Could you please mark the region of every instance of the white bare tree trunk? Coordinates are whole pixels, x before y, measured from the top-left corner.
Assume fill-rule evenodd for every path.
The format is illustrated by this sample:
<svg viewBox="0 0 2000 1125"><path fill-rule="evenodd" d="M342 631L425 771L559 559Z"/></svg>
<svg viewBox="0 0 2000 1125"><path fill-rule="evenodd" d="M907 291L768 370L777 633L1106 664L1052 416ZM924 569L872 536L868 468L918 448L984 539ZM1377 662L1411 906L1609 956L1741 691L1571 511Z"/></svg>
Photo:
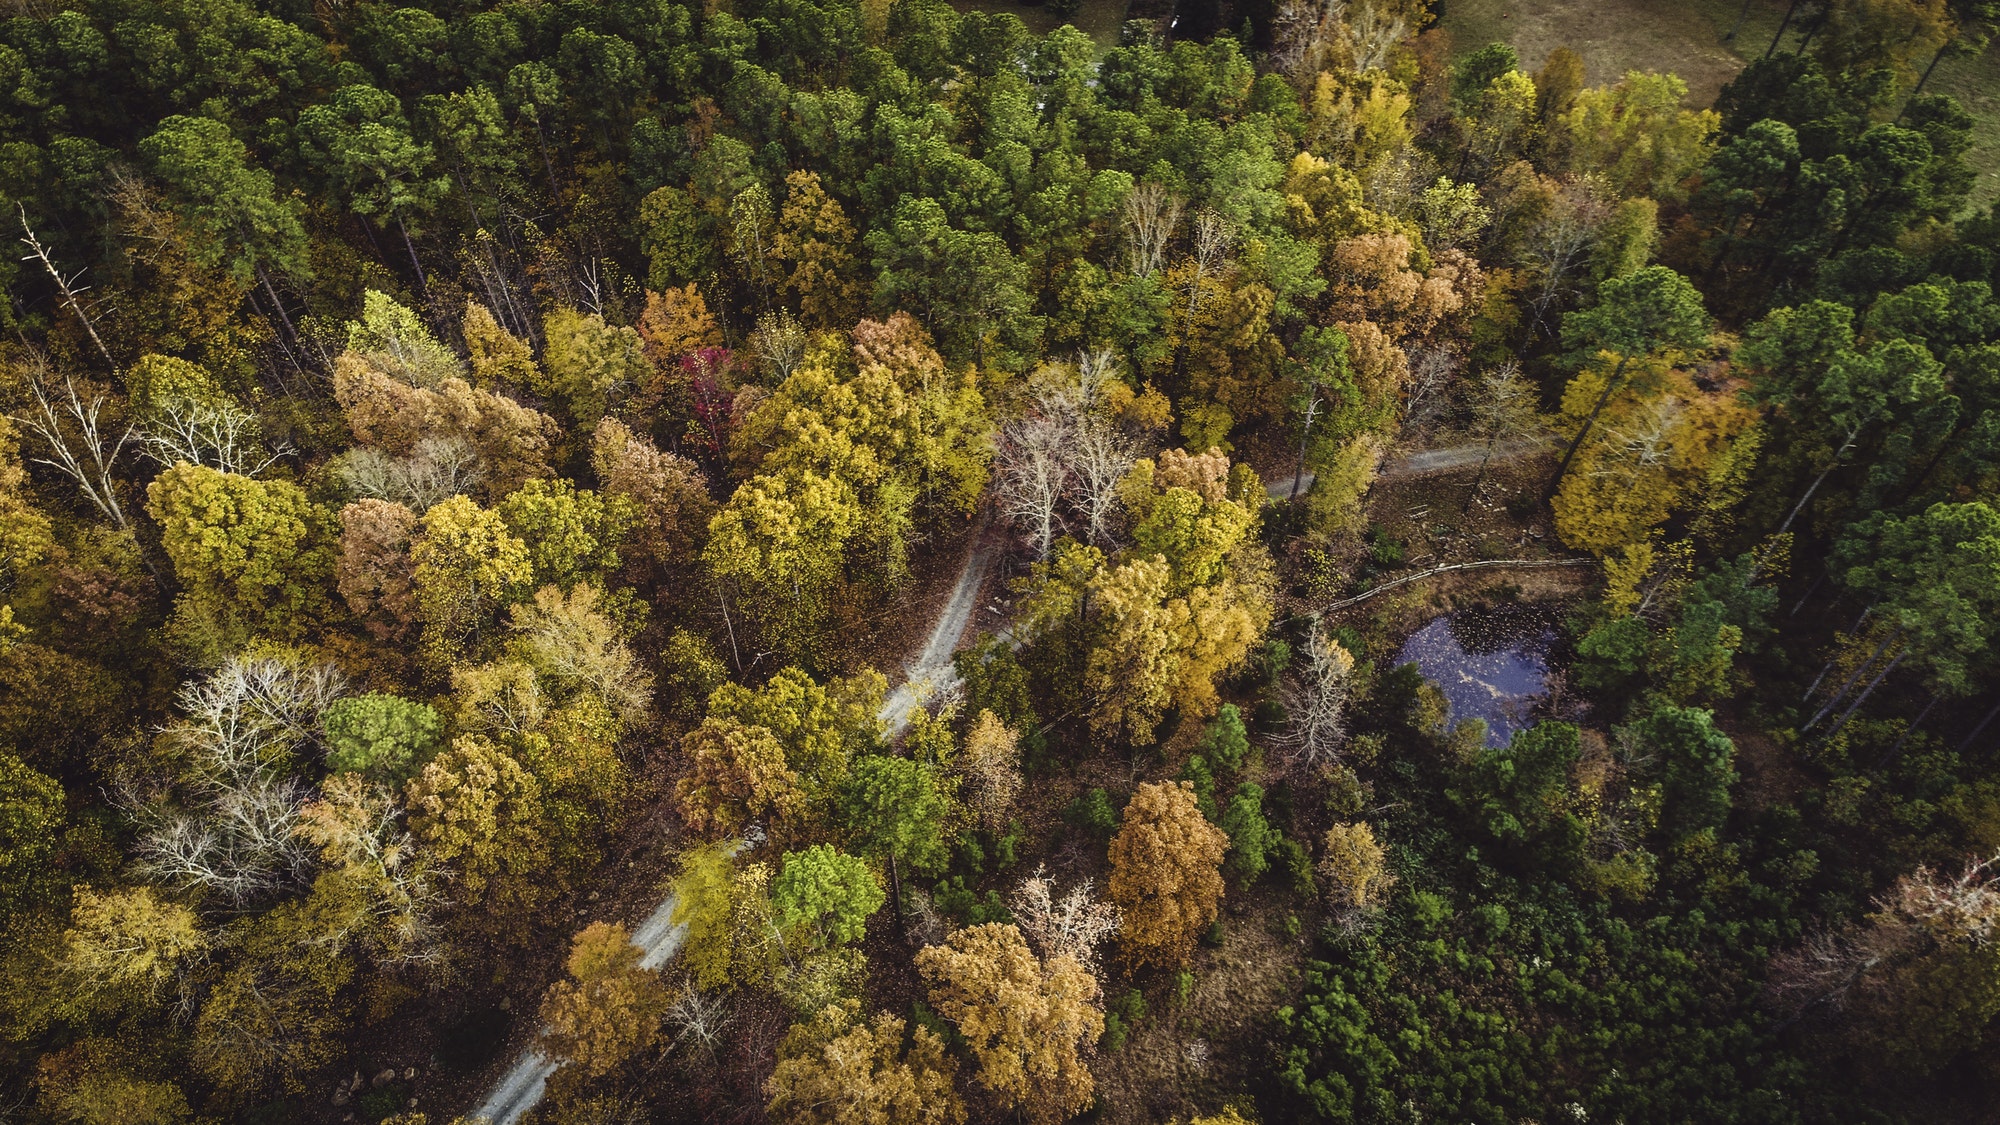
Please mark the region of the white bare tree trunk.
<svg viewBox="0 0 2000 1125"><path fill-rule="evenodd" d="M1148 182L1135 185L1125 200L1123 218L1128 240L1128 261L1131 272L1138 277L1148 277L1161 267L1167 244L1179 224L1185 205L1183 198L1160 184Z"/></svg>

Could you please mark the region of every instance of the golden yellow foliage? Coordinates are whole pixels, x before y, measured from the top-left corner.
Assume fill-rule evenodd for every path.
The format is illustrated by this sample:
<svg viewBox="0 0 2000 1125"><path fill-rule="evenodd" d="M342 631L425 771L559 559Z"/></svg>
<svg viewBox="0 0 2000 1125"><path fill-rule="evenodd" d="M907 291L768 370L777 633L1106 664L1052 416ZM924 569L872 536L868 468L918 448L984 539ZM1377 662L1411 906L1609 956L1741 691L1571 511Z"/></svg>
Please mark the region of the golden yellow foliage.
<svg viewBox="0 0 2000 1125"><path fill-rule="evenodd" d="M927 1028L917 1027L907 1053L903 1049L904 1021L884 1012L865 1022L858 1017L859 1003L851 999L824 1008L810 1020L794 1025L779 1048L777 1068L765 1084L769 1119L806 1125L961 1125L967 1115L952 1083L957 1062L945 1053L943 1042Z"/></svg>
<svg viewBox="0 0 2000 1125"><path fill-rule="evenodd" d="M1110 845L1109 895L1122 911L1121 946L1127 959L1135 963L1169 967L1183 963L1201 932L1216 919L1225 886L1219 871L1229 841L1227 835L1206 820L1196 803L1193 785L1187 781L1141 784L1124 811L1122 826Z"/></svg>
<svg viewBox="0 0 2000 1125"><path fill-rule="evenodd" d="M1095 1004L1100 991L1096 979L1072 957L1063 954L1043 962L1037 959L1016 927L1006 924L989 924L953 931L944 944L925 947L916 956L917 969L929 984L932 1006L957 1025L979 1065L978 1079L1006 1109L1017 1109L1033 1125L1054 1125L1090 1105L1094 1082L1079 1050L1103 1034L1104 1018Z"/></svg>

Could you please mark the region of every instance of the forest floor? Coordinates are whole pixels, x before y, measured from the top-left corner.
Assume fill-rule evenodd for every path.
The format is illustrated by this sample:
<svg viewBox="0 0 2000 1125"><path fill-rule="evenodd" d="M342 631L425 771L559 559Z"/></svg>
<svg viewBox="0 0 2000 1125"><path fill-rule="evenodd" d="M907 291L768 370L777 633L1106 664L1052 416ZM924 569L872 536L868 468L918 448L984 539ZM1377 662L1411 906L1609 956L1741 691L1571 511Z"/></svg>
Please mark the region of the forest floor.
<svg viewBox="0 0 2000 1125"><path fill-rule="evenodd" d="M1447 0L1439 24L1451 34L1454 51L1463 55L1493 42L1507 42L1518 50L1523 68L1537 70L1553 48L1566 45L1585 57L1589 84L1614 83L1626 70L1652 70L1675 73L1688 82L1690 101L1703 107L1712 104L1718 92L1749 60L1762 56L1772 43L1789 5L1786 0L1497 0ZM1975 118L1974 148L1967 158L1979 175L1970 203L1979 210L2000 199L2000 41L1978 56L1953 58L1940 62L1927 90L1954 95ZM1784 46L1795 46L1798 37L1788 31Z"/></svg>

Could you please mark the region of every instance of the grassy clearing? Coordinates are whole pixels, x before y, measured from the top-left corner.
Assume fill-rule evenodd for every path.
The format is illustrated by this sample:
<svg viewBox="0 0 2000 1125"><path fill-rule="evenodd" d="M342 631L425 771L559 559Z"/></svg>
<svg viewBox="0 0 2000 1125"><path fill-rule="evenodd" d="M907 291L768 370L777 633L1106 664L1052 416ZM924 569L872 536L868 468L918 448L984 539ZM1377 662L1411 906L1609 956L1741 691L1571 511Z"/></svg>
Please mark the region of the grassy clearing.
<svg viewBox="0 0 2000 1125"><path fill-rule="evenodd" d="M1462 53L1499 40L1515 46L1527 68L1536 68L1553 48L1566 45L1583 55L1591 84L1609 83L1628 69L1671 71L1687 81L1694 104L1710 105L1719 90L1750 59L1762 56L1770 47L1787 5L1780 0L1709 0L1451 0L1441 21ZM1939 66L1929 88L1958 98L1978 121L1970 161L1981 177L1973 194L1974 205L1982 208L2000 199L2000 43L1979 57L1951 59ZM1797 36L1788 32L1784 46L1796 43Z"/></svg>
<svg viewBox="0 0 2000 1125"><path fill-rule="evenodd" d="M1092 37L1101 52L1114 47L1128 7L1127 0L1084 0L1078 12L1067 20L1058 18L1046 7L1039 3L1030 5L1014 0L951 0L953 7L961 12L1010 13L1016 15L1030 31L1038 35L1044 34L1065 23L1071 24Z"/></svg>

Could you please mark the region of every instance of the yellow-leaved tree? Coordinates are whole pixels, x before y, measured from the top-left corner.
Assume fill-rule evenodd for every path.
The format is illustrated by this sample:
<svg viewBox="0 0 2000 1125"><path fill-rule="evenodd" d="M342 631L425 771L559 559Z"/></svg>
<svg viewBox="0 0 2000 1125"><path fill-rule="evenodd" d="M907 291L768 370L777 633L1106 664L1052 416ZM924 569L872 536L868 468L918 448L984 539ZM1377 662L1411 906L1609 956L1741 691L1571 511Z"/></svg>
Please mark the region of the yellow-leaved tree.
<svg viewBox="0 0 2000 1125"><path fill-rule="evenodd" d="M929 1028L917 1027L907 1050L903 1048L905 1021L885 1012L868 1021L860 1020L858 1002L850 999L824 1008L810 1020L792 1026L779 1048L777 1068L765 1084L769 1119L806 1125L870 1125L892 1122L902 1125L961 1125L967 1112L953 1085L957 1062L945 1053L943 1042Z"/></svg>
<svg viewBox="0 0 2000 1125"><path fill-rule="evenodd" d="M1250 536L1262 490L1252 475L1230 470L1228 460L1212 449L1199 456L1169 450L1156 461L1140 460L1120 487L1122 502L1134 518L1133 546L1114 561L1097 548L1067 543L1029 576L1020 630L1034 641L1028 659L1040 667L1059 696L1088 713L1093 731L1139 744L1149 743L1170 708L1199 719L1217 708L1215 679L1240 665L1270 622L1270 562Z"/></svg>
<svg viewBox="0 0 2000 1125"><path fill-rule="evenodd" d="M1124 811L1121 828L1110 844L1109 894L1123 914L1119 940L1126 958L1136 964L1175 966L1184 962L1200 934L1216 919L1224 889L1220 869L1230 838L1206 819L1198 808L1192 782L1142 783Z"/></svg>
<svg viewBox="0 0 2000 1125"><path fill-rule="evenodd" d="M1703 392L1687 373L1660 362L1631 363L1626 393L1605 409L1552 502L1558 531L1566 544L1602 557L1648 540L1671 516L1698 508L1713 498L1733 495L1757 450L1756 413L1730 389ZM1572 380L1563 398L1563 418L1570 427L1578 426L1602 393L1610 371L1606 361L1590 364Z"/></svg>
<svg viewBox="0 0 2000 1125"><path fill-rule="evenodd" d="M995 1095L1003 1109L1016 1110L1030 1123L1048 1125L1065 1120L1090 1105L1094 1086L1080 1050L1103 1034L1104 1017L1097 1005L1099 986L1094 976L1072 956L1066 954L1038 960L1015 925L987 924L954 931L943 944L928 946L916 955L917 969L929 985L929 1000L939 1013L956 1024L978 1064L977 1080Z"/></svg>

